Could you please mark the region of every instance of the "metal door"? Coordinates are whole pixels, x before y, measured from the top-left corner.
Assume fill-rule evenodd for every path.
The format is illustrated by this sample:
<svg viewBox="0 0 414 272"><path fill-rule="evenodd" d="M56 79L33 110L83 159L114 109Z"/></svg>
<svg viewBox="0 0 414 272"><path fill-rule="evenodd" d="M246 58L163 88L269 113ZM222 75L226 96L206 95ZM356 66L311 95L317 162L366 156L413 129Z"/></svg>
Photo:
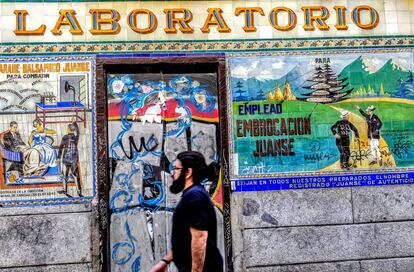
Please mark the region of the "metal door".
<svg viewBox="0 0 414 272"><path fill-rule="evenodd" d="M188 72L177 73L171 68L167 72L158 66L145 69L139 69L135 72L108 73L106 77L107 95L107 115L109 170L109 211L110 225L109 235L110 271L146 271L163 257L169 248L172 211L180 197L169 192L168 188L171 181L170 172L177 153L187 150L199 151L205 156L207 164L216 164L217 177L213 180L204 183L217 209L219 245L224 258L223 209L219 151L219 121L217 72L197 72L197 65ZM170 266L170 271L175 271L174 266Z"/></svg>

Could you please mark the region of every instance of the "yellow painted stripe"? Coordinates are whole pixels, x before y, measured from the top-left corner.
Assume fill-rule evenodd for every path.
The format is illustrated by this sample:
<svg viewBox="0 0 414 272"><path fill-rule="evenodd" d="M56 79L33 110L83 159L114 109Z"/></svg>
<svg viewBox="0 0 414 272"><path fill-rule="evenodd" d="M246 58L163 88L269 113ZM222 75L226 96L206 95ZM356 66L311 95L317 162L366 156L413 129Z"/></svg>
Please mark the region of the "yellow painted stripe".
<svg viewBox="0 0 414 272"><path fill-rule="evenodd" d="M371 98L353 98L345 100L339 102L333 103L333 105L350 103L357 102L363 103L366 102L396 102L401 103L414 105L414 100L400 98L380 97L375 97Z"/></svg>

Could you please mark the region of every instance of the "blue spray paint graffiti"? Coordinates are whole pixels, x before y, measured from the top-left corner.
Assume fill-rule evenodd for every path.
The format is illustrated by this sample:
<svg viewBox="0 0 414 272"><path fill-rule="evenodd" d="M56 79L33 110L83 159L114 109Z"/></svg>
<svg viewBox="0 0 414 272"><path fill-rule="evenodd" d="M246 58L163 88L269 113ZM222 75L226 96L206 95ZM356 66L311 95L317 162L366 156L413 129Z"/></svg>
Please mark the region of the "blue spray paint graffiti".
<svg viewBox="0 0 414 272"><path fill-rule="evenodd" d="M190 127L191 127L192 119L192 115L191 111L183 98L176 98L178 105L175 111L176 113L180 114L180 115L177 120L177 125L178 127L169 131L165 133L165 137L169 137L173 136L178 137Z"/></svg>
<svg viewBox="0 0 414 272"><path fill-rule="evenodd" d="M134 255L136 250L134 242L138 241L132 236L130 228L128 223L126 220L125 225L125 231L129 241L119 242L114 245L112 251L112 260L118 265L125 265ZM140 267L140 265L139 261L135 260L133 264L133 271L139 271Z"/></svg>
<svg viewBox="0 0 414 272"><path fill-rule="evenodd" d="M216 145L216 128L203 133L191 136L195 127L202 131L203 127L193 120L193 116L204 122L218 123L217 96L208 91L209 86L200 84L197 80L187 76L175 76L166 82L162 80L157 81L149 80L142 81L140 77L133 75L109 76L108 83L108 95L114 97L108 108L112 105L114 123L112 132L116 131L109 146L109 151L113 164L114 175L111 189L110 208L114 220L110 223L117 222L117 226L111 226L111 230L115 235L110 237L128 236L127 241L119 240L112 241L112 269L124 271L132 271L149 270L148 265L155 259L160 258L159 254L165 242L164 234L160 236L160 230L154 231L162 216L172 216L168 213L159 214L159 212L172 212L175 205L175 198L169 196L162 177L173 166L176 150L173 146L178 140L187 139L182 151L186 150L189 144L204 152L206 145ZM208 157L216 162L220 161L215 147L208 152ZM137 219L133 222L140 225L138 230L136 224L130 229L129 221ZM165 153L166 149L174 155L167 157ZM147 126L146 122L159 124ZM140 242L140 248L136 245L137 238ZM210 82L218 82L214 77ZM141 248L146 248L141 253Z"/></svg>

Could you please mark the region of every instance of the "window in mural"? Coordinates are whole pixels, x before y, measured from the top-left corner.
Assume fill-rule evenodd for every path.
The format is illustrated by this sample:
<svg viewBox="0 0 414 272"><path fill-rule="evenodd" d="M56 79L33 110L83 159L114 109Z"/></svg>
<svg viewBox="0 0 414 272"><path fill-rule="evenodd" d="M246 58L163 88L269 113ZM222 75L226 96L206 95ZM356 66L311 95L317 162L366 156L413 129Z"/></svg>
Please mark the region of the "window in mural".
<svg viewBox="0 0 414 272"><path fill-rule="evenodd" d="M3 58L0 64L0 113L2 122L0 124L0 201L11 204L16 201L24 201L17 204L29 204L33 201L55 201L75 202L84 197L92 197L94 193L93 179L92 116L93 105L92 94L94 62L90 57L58 57L40 58Z"/></svg>
<svg viewBox="0 0 414 272"><path fill-rule="evenodd" d="M413 56L412 52L379 52L377 53L361 53L321 55L236 57L230 58L230 77L233 118L233 169L232 173L234 177L250 177L268 174L272 175L306 173L312 172L325 173L332 171L347 173L354 171L405 168L414 166L414 135L412 131L414 124L414 89Z"/></svg>
<svg viewBox="0 0 414 272"><path fill-rule="evenodd" d="M180 197L169 192L171 181L170 173L177 154L186 150L200 151L205 157L207 164L213 164L218 168L220 160L218 156L218 120L217 73L189 74L136 73L138 74L107 74L108 114L108 144L111 163L111 179L110 200L111 218L110 239L111 261L111 271L149 271L153 264L161 259L169 248L172 212ZM219 227L222 231L218 235L223 257L224 245L222 227L222 198L221 181L218 174L215 180L206 180L204 184L216 206Z"/></svg>

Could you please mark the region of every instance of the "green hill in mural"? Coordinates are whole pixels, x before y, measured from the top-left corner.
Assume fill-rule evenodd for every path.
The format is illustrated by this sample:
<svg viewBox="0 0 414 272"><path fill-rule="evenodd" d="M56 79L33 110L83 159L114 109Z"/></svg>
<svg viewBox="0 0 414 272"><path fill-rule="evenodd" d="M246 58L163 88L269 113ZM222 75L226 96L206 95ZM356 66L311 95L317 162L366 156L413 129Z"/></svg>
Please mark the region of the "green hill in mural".
<svg viewBox="0 0 414 272"><path fill-rule="evenodd" d="M354 61L343 69L340 74L339 79L348 78L349 87L354 88L355 92L361 89L361 88L367 91L367 96L373 95L378 96L381 91L381 84L383 88L384 95L393 97L396 96L396 90L400 79L407 80L410 74L410 71L404 69L396 63L393 59L389 59L379 70L373 73L369 71L368 66L364 63L364 59L360 56Z"/></svg>

